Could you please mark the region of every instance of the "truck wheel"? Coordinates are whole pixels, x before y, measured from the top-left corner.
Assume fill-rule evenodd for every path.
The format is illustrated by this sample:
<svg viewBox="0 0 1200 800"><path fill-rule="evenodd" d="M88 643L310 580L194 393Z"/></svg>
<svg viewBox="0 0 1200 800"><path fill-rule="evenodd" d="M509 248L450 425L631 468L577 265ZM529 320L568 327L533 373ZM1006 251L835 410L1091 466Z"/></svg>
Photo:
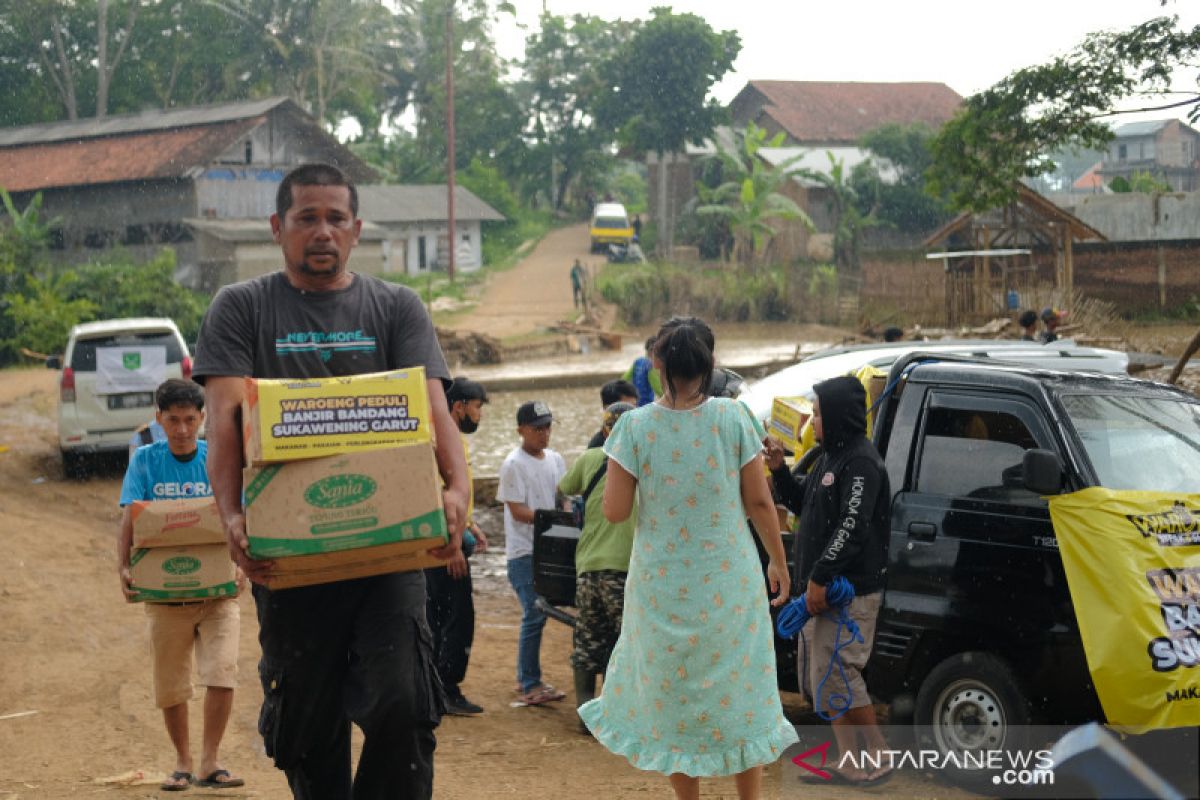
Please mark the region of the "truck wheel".
<svg viewBox="0 0 1200 800"><path fill-rule="evenodd" d="M1019 680L1007 663L989 653L965 651L943 661L927 675L917 695L914 718L916 736L920 747L944 753L954 752L962 760L962 753L1024 749L1031 717L1030 706ZM992 788L992 773L985 769L946 769L944 773L953 782L973 788L982 784Z"/></svg>

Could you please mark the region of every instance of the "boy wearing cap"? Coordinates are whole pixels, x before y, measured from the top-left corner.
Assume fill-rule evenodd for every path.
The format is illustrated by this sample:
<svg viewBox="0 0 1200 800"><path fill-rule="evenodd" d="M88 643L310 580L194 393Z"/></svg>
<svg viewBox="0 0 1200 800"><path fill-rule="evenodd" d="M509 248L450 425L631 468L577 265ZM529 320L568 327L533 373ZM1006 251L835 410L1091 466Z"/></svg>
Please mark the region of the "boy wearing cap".
<svg viewBox="0 0 1200 800"><path fill-rule="evenodd" d="M477 431L482 415L482 406L488 402L486 390L480 383L461 376L454 379L446 393L450 414L459 429L466 461L469 491L467 500L466 521L461 548L445 566L425 570L427 619L433 639L434 663L442 683L448 714L459 716L475 716L483 713L483 708L464 697L460 686L466 675L473 640L475 615L469 558L475 552L484 552L488 546L487 538L473 518L473 485L468 435Z"/></svg>
<svg viewBox="0 0 1200 800"><path fill-rule="evenodd" d="M533 577L533 525L535 509L556 509L556 488L567 469L563 457L548 446L553 418L548 406L541 400L522 404L517 412L517 430L522 442L506 458L501 467L497 499L504 503L505 546L509 581L517 595L523 610L518 649L517 680L521 702L529 706L563 699L565 694L542 681L540 665L540 646L545 617L537 608Z"/></svg>

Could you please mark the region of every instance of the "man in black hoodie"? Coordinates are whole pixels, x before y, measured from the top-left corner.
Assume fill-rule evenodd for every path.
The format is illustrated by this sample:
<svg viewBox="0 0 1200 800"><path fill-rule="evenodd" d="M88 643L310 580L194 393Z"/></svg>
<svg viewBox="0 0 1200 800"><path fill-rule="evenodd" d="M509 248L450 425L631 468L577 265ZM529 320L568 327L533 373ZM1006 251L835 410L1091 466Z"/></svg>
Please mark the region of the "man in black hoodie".
<svg viewBox="0 0 1200 800"><path fill-rule="evenodd" d="M886 574L891 492L885 467L874 445L866 437L866 390L857 379L846 375L816 384L812 423L814 435L822 450L808 475L794 475L784 464L782 447L772 439L767 440L766 460L778 495L786 506L799 516L799 531L795 543L797 585L794 594L803 590L812 620L806 625L807 677L817 710L829 715L837 712L829 703L830 695L847 693L847 687L836 667L816 698L818 685L828 672L838 628L825 596L828 585L840 574L854 587L855 596L847 612L860 628L864 641L843 647L839 653L848 683L851 708L832 723L840 751L859 750L876 751L886 749L861 672L869 657ZM853 783L875 783L889 776L890 770L886 767L869 773L853 767L839 771L839 777Z"/></svg>

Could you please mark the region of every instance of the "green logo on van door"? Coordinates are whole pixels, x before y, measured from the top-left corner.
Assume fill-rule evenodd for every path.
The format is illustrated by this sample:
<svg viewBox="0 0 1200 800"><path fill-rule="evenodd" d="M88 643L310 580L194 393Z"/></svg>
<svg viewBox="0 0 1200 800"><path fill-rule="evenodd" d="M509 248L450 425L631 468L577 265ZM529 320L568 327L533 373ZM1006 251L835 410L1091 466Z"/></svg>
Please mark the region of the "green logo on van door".
<svg viewBox="0 0 1200 800"><path fill-rule="evenodd" d="M365 475L347 474L334 476L319 480L308 487L304 494L305 500L311 505L326 509L346 507L365 501L373 495L377 488L376 481Z"/></svg>
<svg viewBox="0 0 1200 800"><path fill-rule="evenodd" d="M122 354L123 358L123 366L128 370L135 371L141 368L141 352L127 352Z"/></svg>
<svg viewBox="0 0 1200 800"><path fill-rule="evenodd" d="M174 575L187 575L198 571L201 567L201 563L199 559L189 556L176 556L164 561L162 567L165 572Z"/></svg>

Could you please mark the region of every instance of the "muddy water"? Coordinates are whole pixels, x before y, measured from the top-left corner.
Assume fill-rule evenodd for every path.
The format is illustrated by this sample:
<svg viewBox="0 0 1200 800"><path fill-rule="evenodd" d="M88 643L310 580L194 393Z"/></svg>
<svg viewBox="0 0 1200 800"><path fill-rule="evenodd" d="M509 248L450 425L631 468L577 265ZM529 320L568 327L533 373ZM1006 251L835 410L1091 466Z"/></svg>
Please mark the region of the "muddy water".
<svg viewBox="0 0 1200 800"><path fill-rule="evenodd" d="M480 427L470 438L471 455L475 474L481 476L496 476L506 455L519 445L515 419L517 407L528 400L542 400L548 404L555 419L552 427L550 447L562 454L569 466L585 448L587 442L599 428L602 412L599 395L599 386L574 389L550 389L533 392L491 392Z"/></svg>
<svg viewBox="0 0 1200 800"><path fill-rule="evenodd" d="M555 417L550 446L562 454L569 466L585 447L587 442L600 426L601 412L599 389L602 384L623 372L643 351L644 333L629 333L621 351L595 351L529 361L466 369L465 374L487 386L489 380L551 375L576 375L581 385L577 388L491 391L483 422L470 441L476 476L496 476L505 455L518 445L515 418L516 409L522 402L541 399L549 405ZM735 370L770 361L789 360L798 352L807 353L840 341L842 333L830 327L781 325L729 325L717 327L717 363Z"/></svg>
<svg viewBox="0 0 1200 800"><path fill-rule="evenodd" d="M737 370L748 366L790 359L799 352L808 353L841 341L844 331L820 326L730 324L716 328L716 356L718 364ZM597 376L596 388L605 381L620 374L643 352L645 338L652 330L625 334L621 350L605 350L589 344L582 338L576 342L586 348L581 351L552 357L486 366L462 367L462 371L485 384L490 380L502 379L511 386L511 379L577 375Z"/></svg>

